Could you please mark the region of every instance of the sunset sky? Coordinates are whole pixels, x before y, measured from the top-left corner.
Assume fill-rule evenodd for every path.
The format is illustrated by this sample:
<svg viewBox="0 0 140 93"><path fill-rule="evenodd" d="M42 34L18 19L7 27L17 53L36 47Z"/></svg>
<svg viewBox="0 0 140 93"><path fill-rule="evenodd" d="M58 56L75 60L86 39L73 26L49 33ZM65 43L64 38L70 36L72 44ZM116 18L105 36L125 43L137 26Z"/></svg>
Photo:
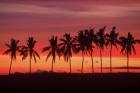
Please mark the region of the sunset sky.
<svg viewBox="0 0 140 93"><path fill-rule="evenodd" d="M39 65L33 64L34 65L35 65L33 69L48 69L50 68L49 63L43 63L45 62L43 54L47 54L45 53L41 54L41 49L48 44L48 40L52 35L56 35L61 38L65 32L70 33L73 35L77 33L77 31L91 27L95 27L96 32L100 27L107 26L106 32L112 31L111 30L112 26L116 26L117 27L116 31L120 33L120 35L125 36L129 32L130 32L134 35L136 39L140 39L140 0L0 0L0 54L2 54L6 48L4 45L9 42L9 39L12 38L18 39L21 41L20 44L25 44L25 42L29 36L33 36L37 40L37 44L36 48L41 55L42 55L42 59L37 64ZM8 56L6 56L0 55L0 73L7 73L9 68L10 60ZM115 62L114 62L115 66L125 66L126 62L126 60L120 58L125 58L124 56L120 56L120 49L116 50L115 48L114 56ZM24 63L15 63L13 64L13 68L14 72L27 70L28 72L28 60L25 60L26 64L22 65ZM140 46L136 45L137 53L137 54L133 56L131 61L133 61L132 66L140 66ZM75 61L71 64L74 66L75 72L81 69L75 66L82 66L81 65L81 58L79 55L77 59L76 55L73 59ZM61 62L60 63L56 63L56 68L58 68L57 71L61 70L65 72L68 64L64 62L65 63ZM109 54L107 49L105 49L104 52L105 59L107 59L105 63L102 63L106 66L108 66L109 59L107 58ZM96 56L95 61L98 67L99 63L98 62L98 58L99 54L97 48L94 55ZM90 68L90 61L88 57L87 58L87 67L85 61L85 68L88 72L88 68ZM19 56L17 61L21 61L20 57ZM120 63L123 60L124 64ZM79 62L78 65L77 64L76 62Z"/></svg>

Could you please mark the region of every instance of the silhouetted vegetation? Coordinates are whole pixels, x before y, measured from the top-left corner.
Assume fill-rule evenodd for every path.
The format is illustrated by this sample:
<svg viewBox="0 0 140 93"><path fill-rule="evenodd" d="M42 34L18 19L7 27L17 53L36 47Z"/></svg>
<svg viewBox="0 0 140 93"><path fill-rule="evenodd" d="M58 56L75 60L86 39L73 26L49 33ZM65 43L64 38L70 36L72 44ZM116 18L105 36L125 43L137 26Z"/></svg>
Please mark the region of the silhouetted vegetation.
<svg viewBox="0 0 140 93"><path fill-rule="evenodd" d="M11 39L10 42L10 44L4 44L9 48L2 54L10 54L11 58L10 68L9 69L9 76L11 73L12 63L14 59L16 59L17 52L19 51L20 47L19 45L18 47L19 40Z"/></svg>
<svg viewBox="0 0 140 93"><path fill-rule="evenodd" d="M92 66L92 73L94 73L94 67L93 56L94 50L95 48L99 49L100 56L101 70L101 74L103 71L103 62L102 57L103 57L102 53L105 48L105 47L109 46L110 48L110 71L112 74L112 50L114 45L117 49L118 44L122 48L121 51L127 58L127 72L129 72L129 56L133 53L137 54L136 53L135 47L134 45L138 43L139 44L140 44L140 40L135 39L131 33L129 31L127 37L119 36L119 34L120 33L116 32L116 27L114 26L110 32L111 33L107 33L105 32L106 28L105 26L101 28L96 32L95 29L90 27L89 29L80 30L75 37L70 35L71 34L65 33L62 38L58 39L58 37L53 35L49 41L49 45L43 48L42 51L43 52L47 51L48 54L46 60L47 61L49 57L52 57L52 65L51 70L53 73L54 64L58 55L59 59L61 57L63 57L66 62L69 62L70 69L70 73L72 72L71 68L71 60L73 53L78 54L78 53L82 53L82 60L81 73L83 73L84 65L84 59L86 54L89 54L91 58ZM35 50L34 48L36 44L36 42L33 37L29 37L28 41L27 39L27 44L22 46L18 46L19 40L17 40L11 39L11 43L6 45L8 48L9 49L5 51L4 54L9 54L10 52L11 60L9 71L9 75L11 72L12 63L13 59L16 59L16 53L19 52L20 52L21 55L23 60L27 58L29 55L30 65L30 74L31 72L31 62L33 58L36 63L37 61L36 57L40 58L39 54Z"/></svg>
<svg viewBox="0 0 140 93"><path fill-rule="evenodd" d="M106 27L104 27L100 29L99 30L96 34L97 36L97 40L96 44L97 42L97 48L98 46L100 50L100 54L101 68L101 74L102 72L102 52L105 46L106 41L106 37L105 30Z"/></svg>
<svg viewBox="0 0 140 93"><path fill-rule="evenodd" d="M21 51L21 55L23 60L27 58L28 55L29 57L30 66L29 64L30 68L30 70L29 70L31 74L31 65L32 61L31 63L33 57L34 59L34 61L37 62L36 56L37 57L40 59L40 57L38 53L37 54L37 50L36 52L34 48L36 43L36 42L33 37L29 37L29 39L27 41L27 45L26 46L22 46L22 49L19 51Z"/></svg>
<svg viewBox="0 0 140 93"><path fill-rule="evenodd" d="M48 58L52 56L52 66L51 70L53 73L53 64L54 64L56 59L56 55L60 55L59 50L58 43L57 36L52 36L50 40L49 41L49 46L43 48L42 52L49 51L46 59L47 62Z"/></svg>
<svg viewBox="0 0 140 93"><path fill-rule="evenodd" d="M134 53L136 54L136 50L135 49L134 44L136 44L136 41L130 32L129 32L127 37L122 37L118 38L120 39L120 44L122 47L121 52L125 55L127 56L127 72L129 72L129 55L133 55L131 54Z"/></svg>
<svg viewBox="0 0 140 93"><path fill-rule="evenodd" d="M63 39L60 39L61 43L59 44L60 48L59 51L60 49L60 54L62 54L64 58L64 60L68 62L69 60L70 68L70 74L71 72L71 59L73 51L75 54L77 50L76 51L76 47L75 40L69 35L71 34L64 34Z"/></svg>
<svg viewBox="0 0 140 93"><path fill-rule="evenodd" d="M107 39L106 44L106 45L110 46L110 71L112 74L112 49L114 45L117 49L117 45L119 41L118 40L118 35L120 34L115 32L116 27L113 27L111 32L108 34L107 35L106 41Z"/></svg>

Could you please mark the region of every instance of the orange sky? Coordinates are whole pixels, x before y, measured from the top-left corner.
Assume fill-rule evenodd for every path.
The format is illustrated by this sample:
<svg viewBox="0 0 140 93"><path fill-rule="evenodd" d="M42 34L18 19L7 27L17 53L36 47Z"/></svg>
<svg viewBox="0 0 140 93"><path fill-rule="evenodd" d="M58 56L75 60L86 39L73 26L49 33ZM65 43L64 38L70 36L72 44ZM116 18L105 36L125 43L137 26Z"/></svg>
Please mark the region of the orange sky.
<svg viewBox="0 0 140 93"><path fill-rule="evenodd" d="M29 61L28 61L29 59L23 61L22 62L21 57L17 57L17 60L13 62L12 69L12 73L19 72L29 72ZM49 62L45 62L45 56L41 56L41 60L38 60L38 61L36 64L33 60L32 63L32 71L35 72L39 70L46 71L50 71L51 69L51 58L47 61ZM126 58L118 57L113 57L113 67L122 67L122 69L115 69L114 68L113 72L126 72L126 69L123 69L126 65ZM61 57L60 61L57 57L57 60L55 64L54 65L54 71L57 72L69 72L69 63L65 62ZM9 56L0 56L1 60L0 65L0 74L8 74L8 73L10 62ZM81 59L83 58L79 57L73 57L72 60L72 72L75 73L80 73L81 71ZM139 69L135 69L135 66L136 67L140 67L140 58L130 58L130 66L134 68L129 71L135 72L139 72L140 71ZM91 73L91 62L90 57L86 57L85 59L84 66L84 73ZM100 72L100 58L98 57L94 57L94 62L95 72L98 73ZM108 57L104 57L103 60L103 67L109 67L109 59ZM111 71L108 69L103 69L104 74L105 73Z"/></svg>

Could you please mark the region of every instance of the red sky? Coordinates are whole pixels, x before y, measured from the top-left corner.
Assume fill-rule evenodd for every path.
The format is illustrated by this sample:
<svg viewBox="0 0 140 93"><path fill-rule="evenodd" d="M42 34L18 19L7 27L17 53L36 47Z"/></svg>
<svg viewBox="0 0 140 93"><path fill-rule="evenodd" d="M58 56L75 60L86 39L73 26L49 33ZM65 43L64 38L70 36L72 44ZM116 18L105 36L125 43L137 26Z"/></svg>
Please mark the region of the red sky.
<svg viewBox="0 0 140 93"><path fill-rule="evenodd" d="M57 35L61 37L65 32L71 33L73 34L82 29L84 29L90 27L90 26L95 27L96 30L105 25L107 26L107 32L111 30L111 27L115 25L117 27L117 31L122 35L126 35L127 32L131 32L136 38L140 38L140 1L138 0L85 0L0 0L0 33L1 37L0 42L0 49L4 49L4 43L7 42L12 37L19 39L24 42L28 37L29 36L34 36L38 41L41 47L45 44L47 44L47 40L52 36L50 35Z"/></svg>
<svg viewBox="0 0 140 93"><path fill-rule="evenodd" d="M66 32L74 34L78 31L82 29L89 28L90 26L94 27L97 32L99 28L105 25L107 26L107 32L111 31L112 26L116 26L117 28L117 32L119 32L121 36L122 35L126 35L126 33L131 32L136 38L140 39L140 0L0 0L0 53L2 53L5 49L5 48L4 44L9 41L9 39L13 37L13 38L20 39L22 44L24 44L26 40L29 36L34 36L37 40L38 41L37 45L37 49L40 51L41 48L48 44L48 40L51 36L52 35L56 35L60 37ZM135 57L140 57L139 46L136 47L137 51L137 55ZM115 50L114 55L116 56L120 53ZM105 52L105 56L108 56L107 52ZM97 49L96 52L98 52Z"/></svg>

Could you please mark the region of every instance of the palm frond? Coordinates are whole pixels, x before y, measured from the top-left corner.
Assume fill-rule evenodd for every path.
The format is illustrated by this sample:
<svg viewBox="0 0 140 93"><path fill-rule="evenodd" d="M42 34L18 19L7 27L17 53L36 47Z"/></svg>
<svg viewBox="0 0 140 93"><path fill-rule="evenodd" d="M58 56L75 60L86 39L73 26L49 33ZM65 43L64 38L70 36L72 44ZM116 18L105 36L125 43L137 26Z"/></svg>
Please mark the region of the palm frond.
<svg viewBox="0 0 140 93"><path fill-rule="evenodd" d="M50 51L47 56L46 59L46 63L48 59L51 55L51 51Z"/></svg>
<svg viewBox="0 0 140 93"><path fill-rule="evenodd" d="M35 51L34 50L35 56L37 56L40 60L40 58L39 54Z"/></svg>
<svg viewBox="0 0 140 93"><path fill-rule="evenodd" d="M65 39L60 39L60 41L67 42Z"/></svg>
<svg viewBox="0 0 140 93"><path fill-rule="evenodd" d="M8 46L6 47L10 48L12 47L8 44L5 44L5 46Z"/></svg>
<svg viewBox="0 0 140 93"><path fill-rule="evenodd" d="M66 45L66 43L61 43L57 45L60 47Z"/></svg>
<svg viewBox="0 0 140 93"><path fill-rule="evenodd" d="M21 41L18 40L16 40L16 44L17 44Z"/></svg>
<svg viewBox="0 0 140 93"><path fill-rule="evenodd" d="M16 53L14 53L12 55L14 60L15 58L16 60Z"/></svg>
<svg viewBox="0 0 140 93"><path fill-rule="evenodd" d="M29 53L25 52L22 54L22 60L25 60L27 58L28 54Z"/></svg>
<svg viewBox="0 0 140 93"><path fill-rule="evenodd" d="M48 51L50 48L51 47L44 47L42 50L42 52Z"/></svg>
<svg viewBox="0 0 140 93"><path fill-rule="evenodd" d="M135 40L135 43L139 43L140 45L140 40Z"/></svg>
<svg viewBox="0 0 140 93"><path fill-rule="evenodd" d="M132 46L132 51L133 49L134 54L136 54L136 51L134 46Z"/></svg>
<svg viewBox="0 0 140 93"><path fill-rule="evenodd" d="M35 63L37 62L35 54L33 54L33 56Z"/></svg>
<svg viewBox="0 0 140 93"><path fill-rule="evenodd" d="M6 50L3 54L4 55L10 54L8 53L11 52L11 49Z"/></svg>

